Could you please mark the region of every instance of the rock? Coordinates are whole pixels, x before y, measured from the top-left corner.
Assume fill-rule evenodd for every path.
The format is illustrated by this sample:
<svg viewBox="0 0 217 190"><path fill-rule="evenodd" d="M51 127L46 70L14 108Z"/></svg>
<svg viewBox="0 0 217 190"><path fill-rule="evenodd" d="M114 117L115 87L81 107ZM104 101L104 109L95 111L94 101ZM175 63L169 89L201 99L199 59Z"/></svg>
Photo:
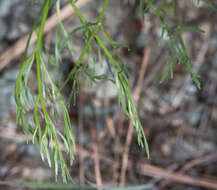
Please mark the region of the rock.
<svg viewBox="0 0 217 190"><path fill-rule="evenodd" d="M34 157L38 155L39 154L39 150L37 146L32 144L28 144L27 146L26 144L24 145L20 148L20 155L28 157Z"/></svg>
<svg viewBox="0 0 217 190"><path fill-rule="evenodd" d="M32 25L32 23L37 14L40 7L39 4L43 3L42 2L42 1L37 2L37 4L32 2L33 1L19 0L1 0L0 3L0 41L3 37L6 39L13 40L18 38L23 35L29 31Z"/></svg>
<svg viewBox="0 0 217 190"><path fill-rule="evenodd" d="M6 81L13 83L13 85L19 73L19 69L16 68L14 69L9 70L11 71L5 72L3 76L4 80L8 80Z"/></svg>
<svg viewBox="0 0 217 190"><path fill-rule="evenodd" d="M12 4L17 2L17 0L12 0L14 1L8 0L1 0L0 3L0 17L2 17L8 14L10 10L10 8Z"/></svg>
<svg viewBox="0 0 217 190"><path fill-rule="evenodd" d="M161 150L164 155L167 156L171 154L171 144L170 146L169 142L165 143L161 145Z"/></svg>
<svg viewBox="0 0 217 190"><path fill-rule="evenodd" d="M217 53L214 54L216 55L214 55L212 60L212 64L214 68L212 69L217 69Z"/></svg>
<svg viewBox="0 0 217 190"><path fill-rule="evenodd" d="M141 50L139 49L143 49L146 44L148 37L146 33L140 33L136 39L135 43L136 49Z"/></svg>
<svg viewBox="0 0 217 190"><path fill-rule="evenodd" d="M193 110L192 108L186 116L190 124L194 126L195 125L198 123L201 117L201 114L203 113L201 113L203 109L201 106L197 106L196 108L195 106Z"/></svg>
<svg viewBox="0 0 217 190"><path fill-rule="evenodd" d="M4 37L7 31L7 27L3 19L0 18L0 40Z"/></svg>
<svg viewBox="0 0 217 190"><path fill-rule="evenodd" d="M32 178L31 182L32 181L40 182L47 181L52 177L52 173L51 170L42 168L36 168L31 174L31 180Z"/></svg>
<svg viewBox="0 0 217 190"><path fill-rule="evenodd" d="M210 152L214 152L216 148L214 144L212 143L214 142L211 142L207 140L208 141L200 141L200 145L199 148L200 152L205 153Z"/></svg>
<svg viewBox="0 0 217 190"><path fill-rule="evenodd" d="M194 83L189 83L191 84L187 84L184 89L187 93L192 94L196 93L197 92L197 88Z"/></svg>

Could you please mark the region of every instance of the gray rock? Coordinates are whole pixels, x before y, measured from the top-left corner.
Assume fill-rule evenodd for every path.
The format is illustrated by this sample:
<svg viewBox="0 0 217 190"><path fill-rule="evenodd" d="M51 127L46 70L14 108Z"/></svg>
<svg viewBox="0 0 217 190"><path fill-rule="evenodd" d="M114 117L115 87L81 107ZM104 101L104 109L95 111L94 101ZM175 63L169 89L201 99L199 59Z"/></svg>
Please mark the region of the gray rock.
<svg viewBox="0 0 217 190"><path fill-rule="evenodd" d="M216 148L213 142L207 141L200 141L200 144L199 149L202 153L211 152L215 151Z"/></svg>
<svg viewBox="0 0 217 190"><path fill-rule="evenodd" d="M7 72L5 72L3 76L4 80L7 80L8 82L12 81L10 82L15 83L17 77L19 73L19 69L13 69Z"/></svg>
<svg viewBox="0 0 217 190"><path fill-rule="evenodd" d="M212 62L214 69L217 69L217 52L213 57Z"/></svg>
<svg viewBox="0 0 217 190"><path fill-rule="evenodd" d="M186 116L188 120L191 125L196 125L199 121L201 117L202 107L198 106L193 109L191 110L190 111Z"/></svg>
<svg viewBox="0 0 217 190"><path fill-rule="evenodd" d="M209 42L210 46L210 48L214 48L213 49L217 48L217 36L213 36L210 40Z"/></svg>
<svg viewBox="0 0 217 190"><path fill-rule="evenodd" d="M184 90L190 94L193 94L197 92L197 87L192 83L188 84L187 84L184 89L186 89Z"/></svg>
<svg viewBox="0 0 217 190"><path fill-rule="evenodd" d="M140 49L144 48L144 47L146 43L148 38L147 34L143 33L139 34L139 35L136 39L136 43L135 44L137 49Z"/></svg>
<svg viewBox="0 0 217 190"><path fill-rule="evenodd" d="M4 37L7 31L7 27L4 21L4 19L3 21L0 17L0 40Z"/></svg>
<svg viewBox="0 0 217 190"><path fill-rule="evenodd" d="M1 17L7 15L9 13L11 5L17 1L18 0L12 0L14 1L10 0L1 0L0 3L0 15Z"/></svg>
<svg viewBox="0 0 217 190"><path fill-rule="evenodd" d="M23 145L20 149L20 154L23 156L30 157L34 157L38 155L39 154L39 150L37 146L35 145L30 144L28 145L24 144L26 145Z"/></svg>

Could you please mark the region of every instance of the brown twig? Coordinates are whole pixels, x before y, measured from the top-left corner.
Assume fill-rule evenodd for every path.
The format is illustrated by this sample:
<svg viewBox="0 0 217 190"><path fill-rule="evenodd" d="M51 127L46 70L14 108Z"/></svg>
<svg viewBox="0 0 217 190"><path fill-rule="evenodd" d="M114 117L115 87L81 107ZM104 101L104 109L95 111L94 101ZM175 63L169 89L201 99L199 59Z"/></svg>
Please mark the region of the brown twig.
<svg viewBox="0 0 217 190"><path fill-rule="evenodd" d="M108 115L110 114L106 114L105 118L106 122L106 125L109 132L114 139L115 137L115 130L114 123L111 116ZM104 105L108 110L109 108L110 100L110 96L109 98L105 92L104 94ZM104 87L107 88L107 85Z"/></svg>
<svg viewBox="0 0 217 190"><path fill-rule="evenodd" d="M201 164L210 160L217 158L217 152L213 153L208 155L202 156L198 158L192 160L188 162L181 168L180 173L181 173L185 172L191 168L196 166L197 165Z"/></svg>
<svg viewBox="0 0 217 190"><path fill-rule="evenodd" d="M122 146L121 145L121 137L123 133L123 129L125 118L122 112L120 110L118 113L114 115L112 119L113 121L113 123L117 123L116 126L116 132L114 142L114 159L117 164L113 166L113 182L114 184L118 184L119 179L120 175L119 174L120 156L122 151L121 150Z"/></svg>
<svg viewBox="0 0 217 190"><path fill-rule="evenodd" d="M105 117L106 125L107 129L106 133L109 132L114 140L114 144L115 150L119 148L119 144L118 137L119 137L118 133L116 133L117 128L115 128L115 122L113 117L108 114L106 114ZM119 173L118 170L118 165L114 165L111 167L113 167L112 184L116 185L118 182ZM104 105L106 109L109 109L109 105L111 101L111 98L107 96L106 92L104 95ZM118 152L120 151L114 151L114 159L116 163L119 163L119 156ZM99 140L103 140L101 137ZM104 87L107 88L107 85Z"/></svg>
<svg viewBox="0 0 217 190"><path fill-rule="evenodd" d="M91 127L92 139L93 137L94 142L92 144L93 154L94 166L96 181L97 186L101 186L103 185L102 180L100 169L99 155L98 140L96 132L96 128L95 127ZM98 190L102 190L100 187Z"/></svg>
<svg viewBox="0 0 217 190"><path fill-rule="evenodd" d="M193 167L195 167L195 166L203 163L213 159L217 158L217 152L213 153L208 155L202 156L198 158L192 160L186 163L177 173L182 174L186 173L185 172ZM165 180L163 181L158 185L159 189L164 189L166 185L167 186L170 182L171 181Z"/></svg>
<svg viewBox="0 0 217 190"><path fill-rule="evenodd" d="M140 174L152 177L156 177L165 179L180 183L197 186L204 187L217 190L217 185L216 180L211 180L203 178L195 178L188 175L182 174L175 172L168 171L162 168L158 167L148 164L140 164L136 167L138 167L139 171Z"/></svg>
<svg viewBox="0 0 217 190"><path fill-rule="evenodd" d="M131 121L128 129L127 134L125 146L125 148L122 159L122 165L120 179L120 187L123 187L125 184L127 167L128 165L128 156L132 139L133 135L133 129L134 127L132 122ZM148 64L150 52L150 48L146 47L148 48L145 48L143 57L138 81L133 94L134 99L136 107L138 104L138 103L142 88L144 79L145 72Z"/></svg>
<svg viewBox="0 0 217 190"><path fill-rule="evenodd" d="M84 118L83 117L83 105L81 101L81 98L79 98L78 116L78 144L80 148L78 149L79 165L79 176L80 184L83 185L85 184L84 179L85 181L84 173L85 169L84 168L84 156L83 151L81 151L83 148L82 142L83 128L84 123L83 122ZM80 93L81 95L83 94L81 93Z"/></svg>
<svg viewBox="0 0 217 190"><path fill-rule="evenodd" d="M8 66L11 61L15 59L20 57L25 50L25 47L28 39L28 35L26 35L19 40L11 47L5 51L5 52L0 55L0 71L4 69L7 65ZM57 13L54 13L46 22L44 30L44 34L46 34L56 26L58 21L57 17ZM66 19L71 16L74 12L74 11L71 5L69 4L67 5L61 9L60 18L62 21ZM84 6L86 4L92 0L79 0L76 4L77 7L80 8ZM36 42L37 38L37 37L36 33L33 33L30 43L30 46L34 44Z"/></svg>

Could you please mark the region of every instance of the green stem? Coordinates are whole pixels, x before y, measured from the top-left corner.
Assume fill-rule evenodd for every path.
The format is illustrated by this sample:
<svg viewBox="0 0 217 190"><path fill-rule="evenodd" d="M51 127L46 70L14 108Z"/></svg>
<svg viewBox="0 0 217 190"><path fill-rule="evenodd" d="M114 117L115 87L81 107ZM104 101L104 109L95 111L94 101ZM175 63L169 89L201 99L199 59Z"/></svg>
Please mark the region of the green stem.
<svg viewBox="0 0 217 190"><path fill-rule="evenodd" d="M40 98L43 103L42 92L42 87L41 78L40 61L40 50L42 42L42 38L45 24L47 17L51 1L52 0L45 0L46 2L43 15L39 31L38 36L38 38L36 44L36 48L35 53L36 57L37 73L38 89Z"/></svg>
<svg viewBox="0 0 217 190"><path fill-rule="evenodd" d="M98 35L96 34L99 28L102 24L103 19L105 15L107 8L109 4L110 0L105 0L102 10L99 16L98 23L95 27L94 30L91 26L89 29L91 31L91 35L86 44L76 64L76 67L79 68L89 47L90 47L91 43L94 38L98 37ZM75 12L80 19L83 24L87 25L88 23L87 21L80 11L77 7L72 0L69 0ZM60 90L61 91L63 89L70 79L72 74L74 73L74 70L72 70L69 74L67 78L63 84ZM76 75L77 73L78 69L75 73Z"/></svg>

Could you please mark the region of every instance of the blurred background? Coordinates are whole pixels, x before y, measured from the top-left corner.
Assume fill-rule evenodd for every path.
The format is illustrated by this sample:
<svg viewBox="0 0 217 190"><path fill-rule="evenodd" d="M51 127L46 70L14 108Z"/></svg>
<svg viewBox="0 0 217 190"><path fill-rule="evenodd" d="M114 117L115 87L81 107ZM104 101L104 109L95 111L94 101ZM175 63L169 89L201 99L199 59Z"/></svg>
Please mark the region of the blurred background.
<svg viewBox="0 0 217 190"><path fill-rule="evenodd" d="M76 106L70 106L70 114L72 125L76 138L77 147L74 163L70 170L75 183L82 185L91 183L101 185L121 186L130 185L144 185L137 189L180 190L194 190L217 189L217 53L217 13L204 4L187 0L177 1L177 11L182 23L202 29L206 32L202 34L187 30L182 33L189 55L196 60L192 63L193 71L199 74L202 86L200 90L194 84L184 66L175 64L174 71L174 79L167 79L164 83L160 84L161 77L167 66L169 51L168 40L165 36L160 43L161 25L151 10L147 10L143 23L139 10L139 3L134 0L111 0L104 22L106 27L114 40L122 42L130 47L131 51L120 49L121 55L131 74L130 82L133 95L149 143L151 159L146 158L145 150L139 147L137 143L137 136L127 118L118 105L117 92L114 85L109 82L104 82L97 85L89 85L84 78L80 79L79 93ZM55 182L54 171L45 163L41 161L38 145L27 144L23 133L16 128L16 106L13 95L13 90L20 66L22 51L26 41L22 41L26 34L30 31L42 1L27 0L0 0L0 181L7 181L18 180L40 182ZM77 33L74 42L74 57L64 51L61 70L63 78L67 76L77 59L83 47L82 33ZM96 21L99 12L103 4L103 0L93 0L81 6L81 11L89 21ZM54 44L56 33L56 29L51 29L44 37L45 46L49 48L51 53L54 52ZM75 27L80 25L79 20L75 14L64 19L64 24L69 32ZM169 19L173 20L173 13L169 5L170 0L165 1L165 6L168 11ZM30 82L32 86L36 85L34 79L35 72L33 68L32 78ZM97 65L95 69L101 72L108 68ZM0 189L13 189L9 186L0 185ZM66 6L67 0L62 0L62 7ZM49 17L56 13L54 8L49 14ZM66 98L70 90L65 89ZM51 68L51 72L56 76L55 70ZM15 189L25 189L20 187Z"/></svg>

